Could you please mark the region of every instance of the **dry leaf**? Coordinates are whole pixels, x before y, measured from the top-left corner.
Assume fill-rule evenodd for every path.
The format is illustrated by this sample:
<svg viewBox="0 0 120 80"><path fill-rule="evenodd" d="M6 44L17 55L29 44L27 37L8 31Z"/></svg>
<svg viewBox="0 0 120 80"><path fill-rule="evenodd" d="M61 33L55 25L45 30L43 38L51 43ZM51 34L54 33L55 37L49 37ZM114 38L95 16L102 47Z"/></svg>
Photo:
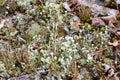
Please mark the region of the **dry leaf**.
<svg viewBox="0 0 120 80"><path fill-rule="evenodd" d="M104 75L100 77L100 80L107 80L107 79Z"/></svg>
<svg viewBox="0 0 120 80"><path fill-rule="evenodd" d="M105 25L104 21L99 18L92 18L92 26L100 27L105 26Z"/></svg>
<svg viewBox="0 0 120 80"><path fill-rule="evenodd" d="M120 57L120 43L116 48L116 52L119 57Z"/></svg>
<svg viewBox="0 0 120 80"><path fill-rule="evenodd" d="M71 24L72 27L76 29L77 29L81 28L79 27L79 23L75 23Z"/></svg>
<svg viewBox="0 0 120 80"><path fill-rule="evenodd" d="M69 30L67 26L64 26L63 29L66 34L69 34Z"/></svg>
<svg viewBox="0 0 120 80"><path fill-rule="evenodd" d="M118 72L113 75L114 76L108 77L108 80L120 80L120 72Z"/></svg>
<svg viewBox="0 0 120 80"><path fill-rule="evenodd" d="M111 21L109 21L108 26L111 28L115 28L115 27Z"/></svg>
<svg viewBox="0 0 120 80"><path fill-rule="evenodd" d="M41 47L37 46L33 46L33 50L35 50L40 51L41 49Z"/></svg>
<svg viewBox="0 0 120 80"><path fill-rule="evenodd" d="M101 19L102 19L106 22L116 23L117 21L116 16L112 15L104 17L101 17Z"/></svg>
<svg viewBox="0 0 120 80"><path fill-rule="evenodd" d="M95 59L102 56L103 55L103 51L107 49L108 48L102 48L104 49L95 50L94 55L94 57Z"/></svg>
<svg viewBox="0 0 120 80"><path fill-rule="evenodd" d="M109 42L107 43L110 45L114 46L118 46L119 41L117 40L116 39L113 43Z"/></svg>
<svg viewBox="0 0 120 80"><path fill-rule="evenodd" d="M70 20L71 24L72 27L76 29L79 29L81 25L83 25L79 18L80 17L75 16L77 17L74 17L73 16L73 20ZM77 20L75 21L74 22L74 18Z"/></svg>
<svg viewBox="0 0 120 80"><path fill-rule="evenodd" d="M95 51L94 54L94 58L97 59L97 58L102 56L103 52L102 54L102 51Z"/></svg>
<svg viewBox="0 0 120 80"><path fill-rule="evenodd" d="M117 32L118 35L120 35L120 32Z"/></svg>
<svg viewBox="0 0 120 80"><path fill-rule="evenodd" d="M104 67L106 73L108 69L109 71L110 67L110 66L106 64L102 64L103 68Z"/></svg>
<svg viewBox="0 0 120 80"><path fill-rule="evenodd" d="M4 34L0 29L0 35L3 35Z"/></svg>
<svg viewBox="0 0 120 80"><path fill-rule="evenodd" d="M2 19L1 21L0 19L0 30L3 26L4 28L4 24L6 20Z"/></svg>
<svg viewBox="0 0 120 80"><path fill-rule="evenodd" d="M78 0L70 0L68 3L71 9L72 8L74 7L78 4Z"/></svg>
<svg viewBox="0 0 120 80"><path fill-rule="evenodd" d="M6 16L4 25L8 27L13 27L12 17L7 17Z"/></svg>
<svg viewBox="0 0 120 80"><path fill-rule="evenodd" d="M77 22L75 21L80 21L79 17L75 15L73 17L73 21L74 21Z"/></svg>
<svg viewBox="0 0 120 80"><path fill-rule="evenodd" d="M63 6L67 11L71 11L70 7L68 3L69 2L65 2L64 1Z"/></svg>
<svg viewBox="0 0 120 80"><path fill-rule="evenodd" d="M106 64L102 64L102 65L104 69L107 74L108 77L112 77L110 76L114 75L114 70L115 69L111 68L112 67Z"/></svg>

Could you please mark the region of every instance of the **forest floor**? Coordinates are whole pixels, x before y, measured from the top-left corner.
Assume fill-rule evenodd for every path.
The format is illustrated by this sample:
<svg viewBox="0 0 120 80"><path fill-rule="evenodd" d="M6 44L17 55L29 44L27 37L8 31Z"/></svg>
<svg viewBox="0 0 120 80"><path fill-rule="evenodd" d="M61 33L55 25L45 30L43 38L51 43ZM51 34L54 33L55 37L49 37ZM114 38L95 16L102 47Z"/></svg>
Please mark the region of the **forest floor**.
<svg viewBox="0 0 120 80"><path fill-rule="evenodd" d="M0 80L120 80L120 11L119 13L120 7L120 0L115 1L109 0L0 0Z"/></svg>

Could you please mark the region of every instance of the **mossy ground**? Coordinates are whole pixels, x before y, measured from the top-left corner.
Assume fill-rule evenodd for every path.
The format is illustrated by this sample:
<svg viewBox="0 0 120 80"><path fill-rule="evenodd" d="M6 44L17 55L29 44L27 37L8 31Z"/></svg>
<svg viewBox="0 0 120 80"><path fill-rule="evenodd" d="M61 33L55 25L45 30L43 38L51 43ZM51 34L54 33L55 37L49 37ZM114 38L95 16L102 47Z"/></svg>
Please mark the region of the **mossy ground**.
<svg viewBox="0 0 120 80"><path fill-rule="evenodd" d="M0 29L1 34L0 37L0 76L7 78L14 77L21 75L22 73L27 74L34 73L38 71L39 69L37 68L44 69L50 69L49 73L44 76L40 76L44 79L46 75L50 77L54 76L58 79L68 80L68 78L70 78L74 80L92 80L97 77L100 78L101 74L104 74L101 64L97 64L97 61L105 63L105 64L114 65L116 58L118 63L116 65L118 70L119 68L119 59L116 57L112 49L114 47L108 46L108 42L112 40L111 39L110 34L108 30L109 28L108 26L98 27L92 26L90 22L90 18L92 17L88 8L86 9L87 8L80 9L84 13L78 14L77 12L78 18L79 16L82 21L80 26L80 22L73 21L74 14L70 14L68 15L62 6L63 0L38 0L21 0L23 1L17 0L9 0L12 2L11 3L6 1L6 2L1 4L3 9L0 15L1 20L3 19L7 20L7 16L12 18L12 23L11 21L12 26L6 25L8 24L7 22L5 26ZM16 6L17 8L15 9L12 8ZM75 24L77 25L72 25Z"/></svg>

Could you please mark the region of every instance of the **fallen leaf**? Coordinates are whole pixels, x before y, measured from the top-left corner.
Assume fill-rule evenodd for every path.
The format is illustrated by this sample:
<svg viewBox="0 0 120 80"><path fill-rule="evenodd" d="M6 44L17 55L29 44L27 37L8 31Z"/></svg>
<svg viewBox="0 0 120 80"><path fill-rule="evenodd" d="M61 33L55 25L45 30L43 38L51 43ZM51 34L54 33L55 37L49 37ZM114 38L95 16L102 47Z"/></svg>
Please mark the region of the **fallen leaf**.
<svg viewBox="0 0 120 80"><path fill-rule="evenodd" d="M65 2L64 1L63 6L67 11L71 11L70 7L68 3L69 2Z"/></svg>
<svg viewBox="0 0 120 80"><path fill-rule="evenodd" d="M6 16L4 25L7 27L13 27L12 17L7 17Z"/></svg>
<svg viewBox="0 0 120 80"><path fill-rule="evenodd" d="M102 75L100 78L100 80L107 80L106 76Z"/></svg>
<svg viewBox="0 0 120 80"><path fill-rule="evenodd" d="M73 21L75 21L75 22L80 20L78 16L74 15L73 17Z"/></svg>
<svg viewBox="0 0 120 80"><path fill-rule="evenodd" d="M120 32L117 32L118 35L120 35Z"/></svg>
<svg viewBox="0 0 120 80"><path fill-rule="evenodd" d="M92 18L92 26L100 27L105 26L105 25L104 21L99 18Z"/></svg>
<svg viewBox="0 0 120 80"><path fill-rule="evenodd" d="M111 28L115 28L115 27L111 21L109 21L108 26Z"/></svg>
<svg viewBox="0 0 120 80"><path fill-rule="evenodd" d="M116 52L119 57L120 57L120 43L116 48Z"/></svg>
<svg viewBox="0 0 120 80"><path fill-rule="evenodd" d="M107 64L105 64L103 63L102 65L105 71L106 74L107 72L107 77L109 77L113 76L115 71L113 70L115 69L111 68L111 66Z"/></svg>
<svg viewBox="0 0 120 80"><path fill-rule="evenodd" d="M0 29L0 35L3 35L3 33Z"/></svg>
<svg viewBox="0 0 120 80"><path fill-rule="evenodd" d="M109 23L107 22L116 23L117 21L116 16L112 15L108 16L102 17L100 18L102 19L106 22Z"/></svg>
<svg viewBox="0 0 120 80"><path fill-rule="evenodd" d="M33 46L33 50L39 50L37 51L41 50L41 47L40 46Z"/></svg>
<svg viewBox="0 0 120 80"><path fill-rule="evenodd" d="M107 43L110 45L114 46L118 46L119 41L117 40L116 39L113 43L109 42Z"/></svg>
<svg viewBox="0 0 120 80"><path fill-rule="evenodd" d="M97 59L97 58L102 56L103 52L102 54L102 51L95 51L94 54L94 58Z"/></svg>
<svg viewBox="0 0 120 80"><path fill-rule="evenodd" d="M79 29L80 28L79 23L74 23L70 25L72 26L72 27L76 29Z"/></svg>
<svg viewBox="0 0 120 80"><path fill-rule="evenodd" d="M68 3L71 9L75 7L78 3L78 0L70 0Z"/></svg>
<svg viewBox="0 0 120 80"><path fill-rule="evenodd" d="M69 30L67 26L64 26L63 29L66 34L69 34Z"/></svg>
<svg viewBox="0 0 120 80"><path fill-rule="evenodd" d="M107 77L108 80L119 80L120 78L119 74L120 76L120 72L115 73L113 76L110 77Z"/></svg>
<svg viewBox="0 0 120 80"><path fill-rule="evenodd" d="M103 55L103 51L107 49L108 48L102 48L104 49L95 50L94 55L95 60L96 59L101 57Z"/></svg>
<svg viewBox="0 0 120 80"><path fill-rule="evenodd" d="M74 16L73 19L70 20L71 24L71 26L75 29L79 29L81 25L83 25L79 18L80 17Z"/></svg>
<svg viewBox="0 0 120 80"><path fill-rule="evenodd" d="M0 30L3 26L4 28L4 24L6 20L2 19L1 21L0 19Z"/></svg>

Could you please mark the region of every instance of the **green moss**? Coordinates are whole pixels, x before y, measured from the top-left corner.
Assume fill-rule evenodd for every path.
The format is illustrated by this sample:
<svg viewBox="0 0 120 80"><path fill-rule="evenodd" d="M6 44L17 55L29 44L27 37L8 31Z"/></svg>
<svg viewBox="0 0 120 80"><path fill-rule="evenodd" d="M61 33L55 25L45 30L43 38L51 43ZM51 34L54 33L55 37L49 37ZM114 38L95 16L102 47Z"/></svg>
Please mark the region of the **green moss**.
<svg viewBox="0 0 120 80"><path fill-rule="evenodd" d="M116 0L105 0L105 6L107 7L111 7L116 6Z"/></svg>
<svg viewBox="0 0 120 80"><path fill-rule="evenodd" d="M76 9L75 7L76 15L79 16L80 19L85 22L90 20L91 16L91 11L89 7L82 5L78 6Z"/></svg>
<svg viewBox="0 0 120 80"><path fill-rule="evenodd" d="M4 5L5 4L7 0L0 0L0 7Z"/></svg>
<svg viewBox="0 0 120 80"><path fill-rule="evenodd" d="M65 33L65 29L64 31L63 27L58 27L57 30L57 38L65 36L66 34Z"/></svg>

